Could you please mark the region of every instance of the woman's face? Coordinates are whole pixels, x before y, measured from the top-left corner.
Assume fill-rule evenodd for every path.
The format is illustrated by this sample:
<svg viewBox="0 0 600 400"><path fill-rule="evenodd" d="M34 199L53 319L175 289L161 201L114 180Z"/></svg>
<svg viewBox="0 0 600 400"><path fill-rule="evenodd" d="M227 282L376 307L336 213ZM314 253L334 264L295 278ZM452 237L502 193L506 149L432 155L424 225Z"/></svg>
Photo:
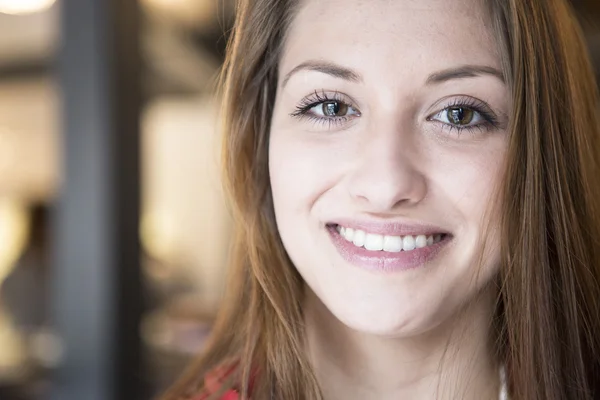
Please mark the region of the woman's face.
<svg viewBox="0 0 600 400"><path fill-rule="evenodd" d="M406 0L400 1L306 0L292 24L280 63L278 91L271 129L269 163L273 200L278 229L288 254L313 293L339 320L356 330L398 337L425 332L440 324L470 300L492 279L498 267L498 238L493 233L481 267L477 262L486 220L494 233L498 213L485 214L501 174L507 135L508 89L502 77L500 54L483 0Z"/></svg>

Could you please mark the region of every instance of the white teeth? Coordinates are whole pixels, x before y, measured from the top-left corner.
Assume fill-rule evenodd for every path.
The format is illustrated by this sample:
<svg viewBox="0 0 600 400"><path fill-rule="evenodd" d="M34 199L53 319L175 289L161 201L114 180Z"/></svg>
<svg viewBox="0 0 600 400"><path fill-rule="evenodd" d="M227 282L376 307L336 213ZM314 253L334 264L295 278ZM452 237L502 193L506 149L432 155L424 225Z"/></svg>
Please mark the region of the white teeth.
<svg viewBox="0 0 600 400"><path fill-rule="evenodd" d="M403 245L403 241L401 237L399 236L384 236L383 250L385 251L392 252L400 252L402 249Z"/></svg>
<svg viewBox="0 0 600 400"><path fill-rule="evenodd" d="M433 245L434 241L434 239L432 235L428 236L427 237L427 241L426 239L427 246L429 246Z"/></svg>
<svg viewBox="0 0 600 400"><path fill-rule="evenodd" d="M346 240L352 242L354 237L354 229L350 228L346 228L345 232L345 236Z"/></svg>
<svg viewBox="0 0 600 400"><path fill-rule="evenodd" d="M366 233L363 231L359 230L355 230L353 240L353 242L356 246L360 247L364 246L366 237Z"/></svg>
<svg viewBox="0 0 600 400"><path fill-rule="evenodd" d="M414 250L415 248L415 240L413 237L413 236L408 235L403 238L403 250L406 251Z"/></svg>
<svg viewBox="0 0 600 400"><path fill-rule="evenodd" d="M335 229L341 234L339 235L358 247L363 247L368 250L373 251L381 251L392 252L409 251L430 246L441 241L442 234L432 235L419 235L415 236L409 235L403 237L397 236L391 236L368 233L364 231L355 229L342 227L338 225Z"/></svg>
<svg viewBox="0 0 600 400"><path fill-rule="evenodd" d="M416 249L417 248L421 248L426 247L427 243L427 239L425 235L418 235L415 240Z"/></svg>
<svg viewBox="0 0 600 400"><path fill-rule="evenodd" d="M366 236L364 245L365 249L373 251L379 251L383 250L383 246L384 238L382 235L368 233Z"/></svg>

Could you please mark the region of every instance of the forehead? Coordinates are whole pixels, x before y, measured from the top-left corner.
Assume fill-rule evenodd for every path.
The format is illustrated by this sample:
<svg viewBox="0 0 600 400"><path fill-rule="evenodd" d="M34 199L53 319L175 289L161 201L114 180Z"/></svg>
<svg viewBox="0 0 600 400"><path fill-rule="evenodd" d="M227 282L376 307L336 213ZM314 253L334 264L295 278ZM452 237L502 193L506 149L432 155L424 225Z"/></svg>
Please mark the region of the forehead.
<svg viewBox="0 0 600 400"><path fill-rule="evenodd" d="M427 73L435 69L443 69L455 64L480 64L500 67L500 59L486 0L304 0L290 27L281 62L282 70L290 69L309 59L335 61L370 75L382 77Z"/></svg>

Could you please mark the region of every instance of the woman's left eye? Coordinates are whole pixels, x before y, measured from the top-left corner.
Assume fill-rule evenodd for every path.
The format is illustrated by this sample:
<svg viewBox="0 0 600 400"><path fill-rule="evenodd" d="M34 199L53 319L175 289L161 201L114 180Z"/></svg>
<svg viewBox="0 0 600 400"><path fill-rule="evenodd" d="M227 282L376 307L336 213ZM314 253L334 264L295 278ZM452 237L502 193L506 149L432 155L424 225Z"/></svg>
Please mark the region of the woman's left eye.
<svg viewBox="0 0 600 400"><path fill-rule="evenodd" d="M458 128L476 127L489 122L482 113L479 112L470 107L462 106L453 106L451 107L447 107L428 119L432 120L436 120L445 124Z"/></svg>

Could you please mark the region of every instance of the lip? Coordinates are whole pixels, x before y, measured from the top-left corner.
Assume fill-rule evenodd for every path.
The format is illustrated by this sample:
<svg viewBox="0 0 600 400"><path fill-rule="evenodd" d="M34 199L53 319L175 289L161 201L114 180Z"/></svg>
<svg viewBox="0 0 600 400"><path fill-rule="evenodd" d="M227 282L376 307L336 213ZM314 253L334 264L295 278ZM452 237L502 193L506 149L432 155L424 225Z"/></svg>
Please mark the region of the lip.
<svg viewBox="0 0 600 400"><path fill-rule="evenodd" d="M384 273L391 273L419 268L425 266L433 260L447 244L451 243L452 237L450 234L444 234L441 241L432 245L408 251L393 252L377 251L368 250L362 247L358 247L341 236L337 229L337 225L328 225L327 229L334 245L343 259L357 267L373 272ZM438 230L432 233L439 233Z"/></svg>
<svg viewBox="0 0 600 400"><path fill-rule="evenodd" d="M449 236L449 232L440 227L427 224L406 223L399 221L372 221L348 219L340 219L331 221L326 225L338 225L343 227L362 230L369 233L392 236L423 235L445 234Z"/></svg>

